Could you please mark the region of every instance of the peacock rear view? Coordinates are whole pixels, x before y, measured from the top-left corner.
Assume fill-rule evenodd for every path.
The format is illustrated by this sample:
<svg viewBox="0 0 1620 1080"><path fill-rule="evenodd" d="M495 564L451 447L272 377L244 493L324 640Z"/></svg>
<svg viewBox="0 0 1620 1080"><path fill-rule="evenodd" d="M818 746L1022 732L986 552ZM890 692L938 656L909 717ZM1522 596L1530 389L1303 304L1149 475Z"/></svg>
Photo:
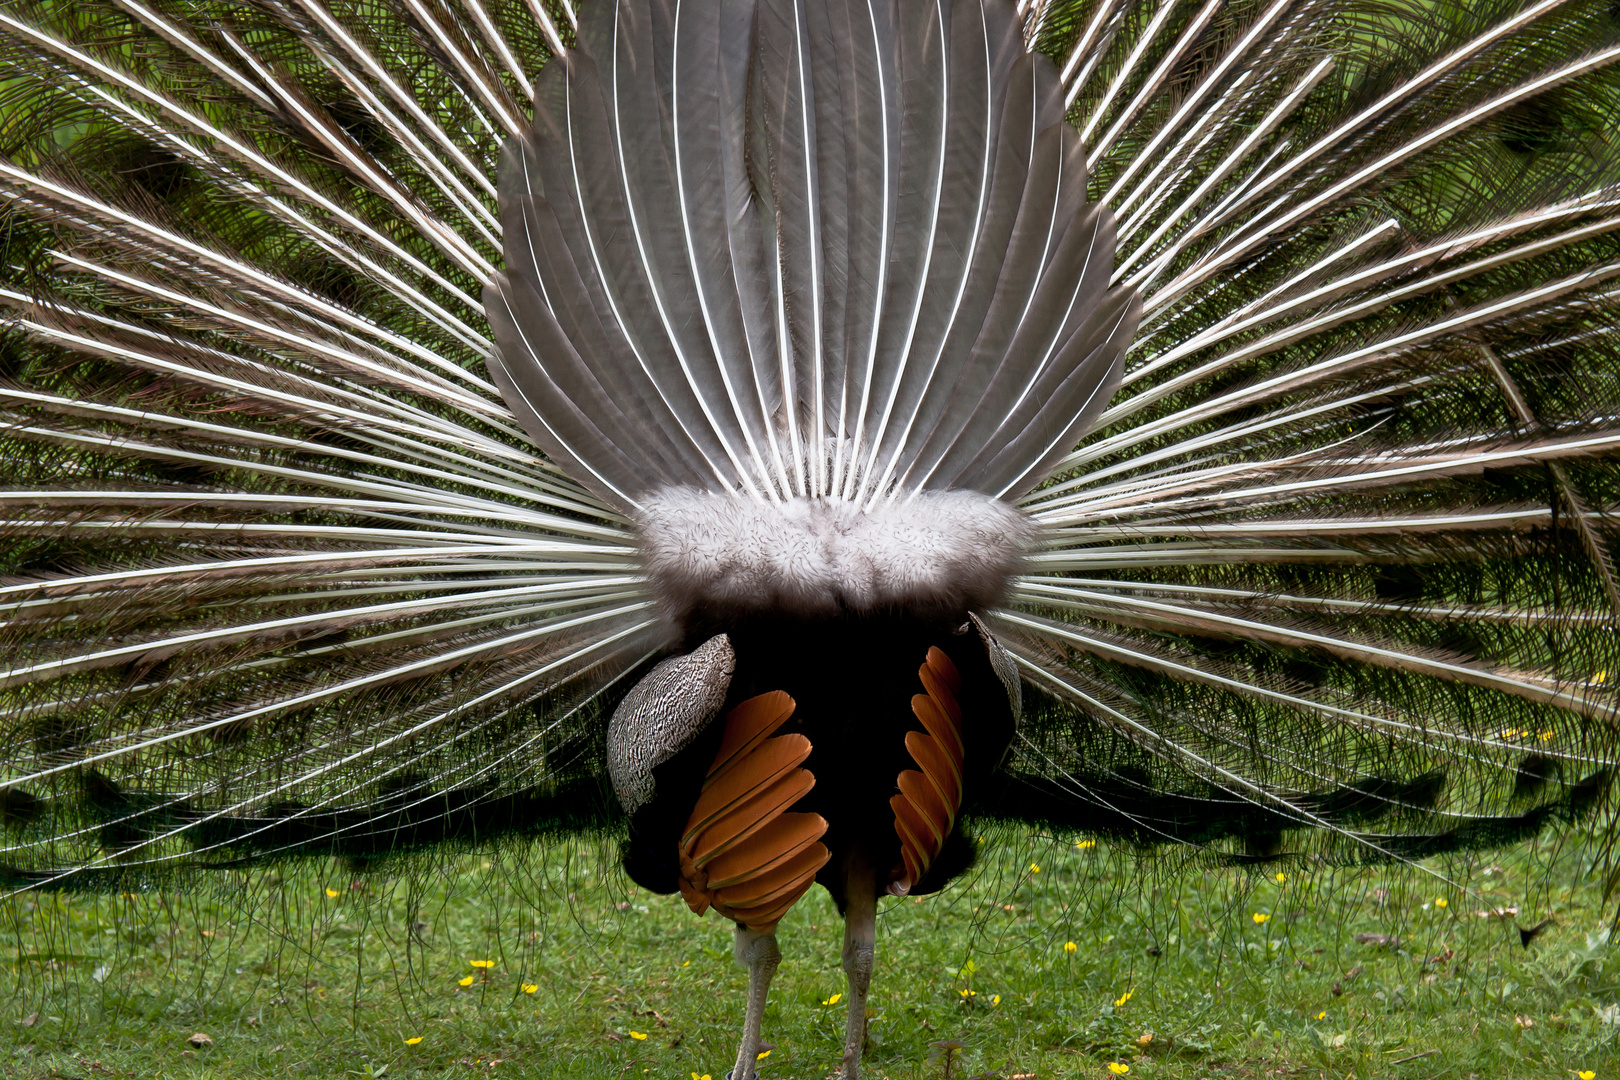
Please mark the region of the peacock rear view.
<svg viewBox="0 0 1620 1080"><path fill-rule="evenodd" d="M5 469L0 877L8 890L182 885L200 870L312 854L371 859L509 836L617 831L632 880L733 920L751 988L735 1080L753 1067L780 917L818 880L845 912L850 1011L842 1076L858 1076L878 897L935 892L973 861L970 822L1002 820L1200 849L1220 863L1396 861L1508 843L1608 811L1616 735L1620 281L1620 16L1606 3L886 0L399 1L392 5L10 0L0 6L0 190L6 198L0 387Z"/></svg>

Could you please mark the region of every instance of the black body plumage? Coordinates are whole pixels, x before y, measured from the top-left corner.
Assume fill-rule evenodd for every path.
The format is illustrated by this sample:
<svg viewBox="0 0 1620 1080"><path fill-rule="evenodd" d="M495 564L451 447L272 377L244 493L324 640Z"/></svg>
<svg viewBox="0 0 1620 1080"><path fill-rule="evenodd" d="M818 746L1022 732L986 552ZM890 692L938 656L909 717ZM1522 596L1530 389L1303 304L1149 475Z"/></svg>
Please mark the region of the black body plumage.
<svg viewBox="0 0 1620 1080"><path fill-rule="evenodd" d="M930 647L944 647L963 674L964 737L969 749L964 780L968 813L983 812L972 795L987 791L1012 741L1014 718L1007 694L993 670L980 638L966 619L925 621L892 616L830 620L756 619L730 626L726 632L736 650L736 668L729 688L728 707L772 689L786 691L796 702L795 714L781 732L805 734L813 749L805 765L816 778L814 790L793 809L822 814L829 826L824 840L833 856L818 878L844 910L842 867L852 854L886 870L901 862L889 801L901 770L917 768L903 741L907 732L924 730L908 708L911 697L920 691L915 672ZM678 872L677 843L719 741L722 725L711 725L704 735L658 769L658 798L631 818L625 865L633 880L656 893L675 892ZM959 820L947 847L910 895L934 893L974 861L963 823ZM701 633L688 643L695 648L708 638Z"/></svg>

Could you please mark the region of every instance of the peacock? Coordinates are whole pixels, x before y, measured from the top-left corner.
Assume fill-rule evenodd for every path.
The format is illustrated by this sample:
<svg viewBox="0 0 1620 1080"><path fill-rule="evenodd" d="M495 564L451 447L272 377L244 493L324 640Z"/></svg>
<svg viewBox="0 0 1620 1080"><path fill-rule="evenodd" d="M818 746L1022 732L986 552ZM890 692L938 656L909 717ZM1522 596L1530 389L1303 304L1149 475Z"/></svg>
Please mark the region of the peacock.
<svg viewBox="0 0 1620 1080"><path fill-rule="evenodd" d="M749 992L733 1080L752 1078L781 917L818 882L844 915L849 1010L840 1077L858 1078L881 898L935 894L974 862L974 823L1005 821L1193 850L1216 865L1414 861L1587 823L1609 837L1617 726L1620 500L1620 8L1603 0L387 0L7 0L0 4L0 399L4 463L0 599L0 880L7 891L182 887L208 871L309 855L404 861L444 846L610 832L631 881L732 921Z"/></svg>

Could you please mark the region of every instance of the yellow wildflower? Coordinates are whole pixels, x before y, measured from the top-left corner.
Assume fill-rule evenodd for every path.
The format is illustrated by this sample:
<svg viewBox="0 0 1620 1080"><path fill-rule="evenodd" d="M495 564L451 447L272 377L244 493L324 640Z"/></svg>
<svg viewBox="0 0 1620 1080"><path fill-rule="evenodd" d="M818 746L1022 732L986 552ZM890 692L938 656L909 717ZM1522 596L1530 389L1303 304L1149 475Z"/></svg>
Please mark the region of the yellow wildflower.
<svg viewBox="0 0 1620 1080"><path fill-rule="evenodd" d="M1134 995L1134 991L1126 991L1122 996L1115 1000L1114 1005L1117 1009L1123 1007Z"/></svg>
<svg viewBox="0 0 1620 1080"><path fill-rule="evenodd" d="M1283 872L1279 872L1274 875L1274 880L1279 884L1286 882L1286 874Z"/></svg>
<svg viewBox="0 0 1620 1080"><path fill-rule="evenodd" d="M1442 897L1435 898L1434 904L1436 908L1443 909L1448 906L1448 901Z"/></svg>
<svg viewBox="0 0 1620 1080"><path fill-rule="evenodd" d="M329 887L324 890L327 897L330 898L336 898L340 895L339 891Z"/></svg>
<svg viewBox="0 0 1620 1080"><path fill-rule="evenodd" d="M1591 1070L1582 1070L1577 1073L1579 1080L1594 1080L1596 1073Z"/></svg>
<svg viewBox="0 0 1620 1080"><path fill-rule="evenodd" d="M1071 954L1077 952L1077 947L1076 943L1072 941L1067 941L1063 947L1065 953Z"/></svg>
<svg viewBox="0 0 1620 1080"><path fill-rule="evenodd" d="M638 1032L631 1029L628 1033L633 1040L642 1041L648 1037L646 1033Z"/></svg>
<svg viewBox="0 0 1620 1080"><path fill-rule="evenodd" d="M1325 1010L1317 1012L1319 1013L1313 1018L1319 1021L1324 1020L1327 1014L1326 1014Z"/></svg>
<svg viewBox="0 0 1620 1080"><path fill-rule="evenodd" d="M532 994L538 991L538 984L526 983L521 983L520 987L522 991L527 994Z"/></svg>
<svg viewBox="0 0 1620 1080"><path fill-rule="evenodd" d="M469 962L472 967L482 969L492 968L496 962L489 960L473 960Z"/></svg>
<svg viewBox="0 0 1620 1080"><path fill-rule="evenodd" d="M1271 914L1257 912L1252 915L1253 922L1258 925L1263 924L1271 919Z"/></svg>
<svg viewBox="0 0 1620 1080"><path fill-rule="evenodd" d="M833 993L829 998L822 1001L821 1005L836 1005L842 998L842 993Z"/></svg>
<svg viewBox="0 0 1620 1080"><path fill-rule="evenodd" d="M1028 873L1035 874L1040 873L1042 868L1037 864L1031 862Z"/></svg>
<svg viewBox="0 0 1620 1080"><path fill-rule="evenodd" d="M763 1060L769 1056L772 1051L768 1050L760 1052L756 1055L756 1060Z"/></svg>
<svg viewBox="0 0 1620 1080"><path fill-rule="evenodd" d="M1125 1064L1117 1062L1109 1062L1107 1067L1111 1073L1117 1076L1121 1076L1130 1072L1130 1067Z"/></svg>
<svg viewBox="0 0 1620 1080"><path fill-rule="evenodd" d="M998 1006L1002 997L998 994L993 996L992 1001L992 1006Z"/></svg>
<svg viewBox="0 0 1620 1080"><path fill-rule="evenodd" d="M690 966L691 961L686 959L681 966L684 967Z"/></svg>
<svg viewBox="0 0 1620 1080"><path fill-rule="evenodd" d="M711 1080L710 1074L704 1074L701 1076L695 1072L691 1072L691 1080Z"/></svg>
<svg viewBox="0 0 1620 1080"><path fill-rule="evenodd" d="M420 1036L414 1036L416 1037L411 1037L404 1040L405 1044L409 1046L413 1046L422 1042L424 1037Z"/></svg>
<svg viewBox="0 0 1620 1080"><path fill-rule="evenodd" d="M465 987L472 985L475 977L470 975L457 981L459 985Z"/></svg>
<svg viewBox="0 0 1620 1080"><path fill-rule="evenodd" d="M1096 842L1090 839L1077 842L1076 848L1080 850L1086 850L1095 847Z"/></svg>

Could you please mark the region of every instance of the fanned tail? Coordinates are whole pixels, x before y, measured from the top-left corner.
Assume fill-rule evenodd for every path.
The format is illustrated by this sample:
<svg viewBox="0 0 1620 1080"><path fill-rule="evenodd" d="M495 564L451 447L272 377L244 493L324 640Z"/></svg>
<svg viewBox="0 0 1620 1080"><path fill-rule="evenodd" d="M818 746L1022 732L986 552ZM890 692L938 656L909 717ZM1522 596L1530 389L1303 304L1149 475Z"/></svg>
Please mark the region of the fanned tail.
<svg viewBox="0 0 1620 1080"><path fill-rule="evenodd" d="M353 5L284 0L231 9L133 1L69 6L20 0L0 10L6 124L0 138L4 582L0 582L0 861L15 887L95 881L309 851L364 855L524 828L595 828L607 716L668 642L633 520L656 488L687 488L761 505L818 500L871 515L974 492L1015 506L1040 537L996 610L983 612L1031 691L1014 753L983 813L1207 847L1216 858L1406 859L1513 838L1605 811L1615 761L1620 267L1620 170L1613 130L1620 28L1606 3L1086 2L680 4Z"/></svg>

